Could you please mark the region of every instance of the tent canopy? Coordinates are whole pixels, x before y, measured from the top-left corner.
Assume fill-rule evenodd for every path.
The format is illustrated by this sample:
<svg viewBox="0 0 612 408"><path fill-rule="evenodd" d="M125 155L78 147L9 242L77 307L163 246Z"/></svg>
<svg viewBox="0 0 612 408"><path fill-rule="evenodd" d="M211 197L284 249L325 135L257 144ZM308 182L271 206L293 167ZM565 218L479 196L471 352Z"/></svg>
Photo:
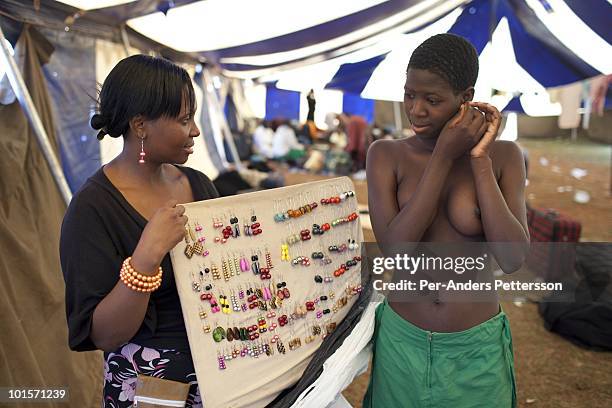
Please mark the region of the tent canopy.
<svg viewBox="0 0 612 408"><path fill-rule="evenodd" d="M390 0L346 0L340 1L314 0L310 2L267 0L252 2L241 0L207 0L143 1L107 0L103 2L83 0L42 1L43 5L58 4L66 11L86 10L74 24L105 21L116 26L125 23L131 40L148 42L167 54L175 53L196 61L206 61L219 65L227 76L275 83L281 89L300 91L308 89L334 89L372 99L402 101L403 73L413 48L430 35L443 32L455 33L467 37L476 47L481 57L481 72L477 92L490 102L493 88L508 95L497 106L502 107L521 94L540 101L534 105L548 106L545 88L563 85L612 71L612 29L609 23L612 7L609 0ZM116 3L102 8L101 3Z"/></svg>
<svg viewBox="0 0 612 408"><path fill-rule="evenodd" d="M410 55L410 48L399 48L415 41L409 34L421 32L452 13L454 21L450 28L440 27L439 32L449 31L465 36L482 52L501 21L505 19L508 23L516 62L543 87L562 85L599 74L612 72L612 29L609 23L612 7L609 0L407 0L313 0L309 2L266 0L255 2L240 0L143 0L139 1L119 0L41 0L41 10L33 11L31 6L8 0L0 8L10 13L27 11L33 20L48 12L58 17L78 13L78 18L71 23L76 28L101 31L104 25L116 28L125 22L131 41L147 42L161 52L219 64L226 75L247 78L260 78L303 67L324 63L334 72L328 79L331 88L343 90L339 85L345 73L349 82L360 68L363 72L358 81L365 85L375 71L370 60L365 66L343 67L342 72L338 72L342 64L376 59L381 64L395 51ZM347 91L356 91L352 83Z"/></svg>
<svg viewBox="0 0 612 408"><path fill-rule="evenodd" d="M229 75L257 77L265 73L312 64L358 51L367 47L391 44L402 34L413 32L431 24L457 8L463 11L449 31L465 36L482 51L499 21L505 17L509 22L517 61L523 66L536 65L546 70L547 76L536 73L535 77L547 77L547 86L561 85L584 77L612 71L612 29L609 23L612 7L608 0L473 0L350 0L341 1L313 0L309 2L270 0L251 2L240 0L182 0L170 1L148 0L142 1L112 0L99 1L81 0L60 0L76 9L90 9L82 16L98 21L102 19L116 23L125 22L131 30L164 46L221 64ZM104 3L124 3L101 8Z"/></svg>

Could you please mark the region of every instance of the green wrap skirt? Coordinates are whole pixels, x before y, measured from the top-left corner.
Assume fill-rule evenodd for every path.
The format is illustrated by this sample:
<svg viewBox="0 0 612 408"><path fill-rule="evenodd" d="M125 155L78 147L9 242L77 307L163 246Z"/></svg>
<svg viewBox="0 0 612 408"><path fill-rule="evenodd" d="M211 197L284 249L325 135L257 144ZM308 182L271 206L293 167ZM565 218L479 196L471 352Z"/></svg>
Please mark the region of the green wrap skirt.
<svg viewBox="0 0 612 408"><path fill-rule="evenodd" d="M516 406L513 350L509 322L503 311L481 324L461 332L441 333L422 330L404 319L393 310L386 301L377 308L374 353L370 383L364 399L363 408L451 407L455 408L484 407L508 408Z"/></svg>

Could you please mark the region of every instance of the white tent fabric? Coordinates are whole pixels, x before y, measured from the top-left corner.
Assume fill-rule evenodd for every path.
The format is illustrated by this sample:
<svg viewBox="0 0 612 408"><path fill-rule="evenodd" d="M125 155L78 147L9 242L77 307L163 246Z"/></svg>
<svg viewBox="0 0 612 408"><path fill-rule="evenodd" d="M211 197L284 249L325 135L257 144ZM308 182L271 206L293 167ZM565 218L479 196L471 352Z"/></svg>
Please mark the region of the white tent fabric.
<svg viewBox="0 0 612 408"><path fill-rule="evenodd" d="M241 0L206 0L171 9L165 15L160 12L129 20L128 25L140 33L161 43L183 52L191 52L204 51L235 46L276 37L326 22L345 15L351 14L385 1L386 0L312 0L308 1L264 0L255 1ZM253 29L244 30L245 26Z"/></svg>
<svg viewBox="0 0 612 408"><path fill-rule="evenodd" d="M271 54L244 57L222 58L220 62L226 64L232 63L249 64L263 67L251 70L243 71L224 70L225 75L246 78L261 77L289 69L303 67L322 62L345 56L348 61L359 61L358 56L362 56L362 60L377 50L384 52L388 51L396 38L405 32L414 30L457 8L461 4L466 3L466 0L449 0L442 2L434 0L425 0L397 15L391 17L383 22L369 26L334 39L299 49ZM285 63L289 61L303 59L298 62L285 64L281 67L264 68L265 65ZM398 25L398 21L409 20ZM381 30L385 29L380 34L373 34ZM342 57L335 62L344 61ZM324 55L316 55L324 52Z"/></svg>
<svg viewBox="0 0 612 408"><path fill-rule="evenodd" d="M521 106L527 114L534 116L559 114L560 106L550 102L542 82L554 86L612 71L612 46L601 27L596 32L568 0L525 0L488 2L479 0L378 0L336 1L316 0L309 2L270 0L251 2L240 0L202 0L180 2L165 13L155 12L129 19L129 11L125 16L128 26L143 35L179 51L196 52L221 64L225 75L240 78L256 78L261 82L276 81L278 88L304 92L312 88L320 91L337 75L342 64L358 63L377 56L382 60L361 89L361 96L365 98L394 101L402 101L403 74L411 52L417 44L432 34L449 31L461 13L469 10L472 15L486 9L481 19L461 21L463 29L472 22L481 33L486 30L488 15L502 9L515 15L511 25L517 38L512 38L506 17L497 24L490 43L481 50L481 72L477 87L477 99L492 103L502 110L516 95L521 95ZM513 55L533 40L551 48L551 55L544 57L551 64L566 64L557 76L556 67L550 66L551 76L559 79L554 83L543 70L525 65L525 53L518 61ZM84 9L92 7L92 1L70 0L65 2ZM331 26L334 35L327 36L312 30ZM358 24L352 29L350 24L340 30L335 29L345 21ZM503 94L492 96L493 89ZM599 5L592 10L602 10Z"/></svg>
<svg viewBox="0 0 612 408"><path fill-rule="evenodd" d="M389 44L389 48L390 52L374 71L361 95L366 98L393 101L403 101L405 77L405 71L412 53L419 44L429 37L436 34L447 32L455 22L461 13L461 9L456 9L445 17L430 25L414 33L406 34L396 37L393 42Z"/></svg>
<svg viewBox="0 0 612 408"><path fill-rule="evenodd" d="M57 1L74 7L83 10L90 10L97 9L119 5L133 2L138 0L57 0Z"/></svg>
<svg viewBox="0 0 612 408"><path fill-rule="evenodd" d="M253 112L254 117L259 118L264 118L266 111L266 86L262 84L258 84L248 79L243 82L244 93L245 99L249 104Z"/></svg>
<svg viewBox="0 0 612 408"><path fill-rule="evenodd" d="M602 38L598 35L569 8L566 3L561 0L546 0L555 12L551 13L547 11L541 1L537 0L526 0L527 3L537 16L552 33L556 37L575 54L595 68L603 73L612 73L612 47Z"/></svg>

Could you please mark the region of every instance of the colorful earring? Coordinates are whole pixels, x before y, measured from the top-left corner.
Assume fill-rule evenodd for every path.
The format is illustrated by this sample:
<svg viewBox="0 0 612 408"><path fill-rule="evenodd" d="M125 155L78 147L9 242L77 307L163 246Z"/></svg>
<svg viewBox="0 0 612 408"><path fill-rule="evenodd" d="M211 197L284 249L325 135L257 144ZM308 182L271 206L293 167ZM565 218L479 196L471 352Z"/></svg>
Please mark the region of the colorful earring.
<svg viewBox="0 0 612 408"><path fill-rule="evenodd" d="M231 226L229 229L231 237L232 236L237 239L240 235L240 231L239 222L238 218L235 216L230 218L230 222Z"/></svg>
<svg viewBox="0 0 612 408"><path fill-rule="evenodd" d="M281 261L288 261L290 260L289 253L289 245L287 244L282 244L281 247Z"/></svg>
<svg viewBox="0 0 612 408"><path fill-rule="evenodd" d="M220 370L224 370L226 369L226 365L224 357L224 355L218 353L217 357L218 363L218 367Z"/></svg>
<svg viewBox="0 0 612 408"><path fill-rule="evenodd" d="M260 274L259 258L258 257L255 253L251 257L252 264L251 265L252 272L256 275Z"/></svg>

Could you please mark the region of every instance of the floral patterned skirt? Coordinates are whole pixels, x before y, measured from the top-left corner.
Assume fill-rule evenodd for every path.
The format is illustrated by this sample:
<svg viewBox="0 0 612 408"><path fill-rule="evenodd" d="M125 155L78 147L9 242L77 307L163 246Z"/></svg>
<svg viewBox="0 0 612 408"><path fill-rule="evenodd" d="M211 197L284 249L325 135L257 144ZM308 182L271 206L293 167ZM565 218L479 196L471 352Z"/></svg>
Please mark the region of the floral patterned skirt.
<svg viewBox="0 0 612 408"><path fill-rule="evenodd" d="M105 353L103 402L102 407L107 408L126 408L132 406L135 393L137 374L161 378L190 384L189 394L186 403L186 407L201 408L202 404L192 359L190 354L171 350L149 348L129 343L122 346L117 352Z"/></svg>

